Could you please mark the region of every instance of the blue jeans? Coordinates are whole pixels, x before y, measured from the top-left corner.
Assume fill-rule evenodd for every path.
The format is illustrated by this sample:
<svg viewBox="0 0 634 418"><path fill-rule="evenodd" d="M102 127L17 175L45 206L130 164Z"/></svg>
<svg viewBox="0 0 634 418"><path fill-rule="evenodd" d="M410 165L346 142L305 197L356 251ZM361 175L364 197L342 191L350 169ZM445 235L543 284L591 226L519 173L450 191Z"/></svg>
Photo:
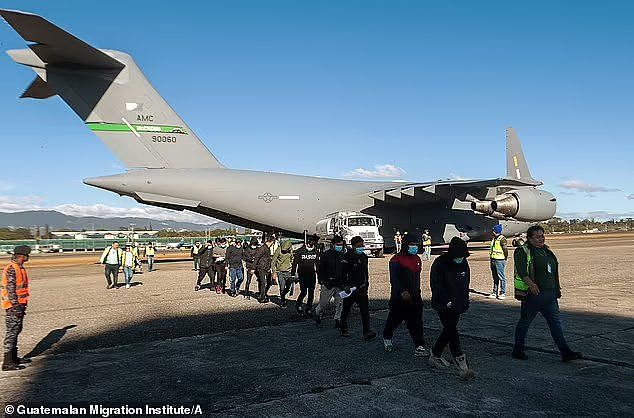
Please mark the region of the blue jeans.
<svg viewBox="0 0 634 418"><path fill-rule="evenodd" d="M244 279L243 270L242 268L231 268L229 269L230 279L230 288L232 293L236 293L236 290L239 290L242 283Z"/></svg>
<svg viewBox="0 0 634 418"><path fill-rule="evenodd" d="M127 267L127 266L123 268L124 275L126 284L130 284L130 281L131 283L134 272L134 267Z"/></svg>
<svg viewBox="0 0 634 418"><path fill-rule="evenodd" d="M538 295L528 295L527 299L521 302L521 315L515 331L515 346L519 348L524 348L526 336L530 325L538 312L546 319L552 338L562 354L569 352L570 350L564 337L557 297L557 290L541 290Z"/></svg>
<svg viewBox="0 0 634 418"><path fill-rule="evenodd" d="M148 270L149 271L151 272L153 269L154 260L154 256L147 256Z"/></svg>
<svg viewBox="0 0 634 418"><path fill-rule="evenodd" d="M491 259L490 263L494 284L493 289L493 293L497 293L499 288L501 294L506 294L506 281L505 272L506 260L497 260Z"/></svg>

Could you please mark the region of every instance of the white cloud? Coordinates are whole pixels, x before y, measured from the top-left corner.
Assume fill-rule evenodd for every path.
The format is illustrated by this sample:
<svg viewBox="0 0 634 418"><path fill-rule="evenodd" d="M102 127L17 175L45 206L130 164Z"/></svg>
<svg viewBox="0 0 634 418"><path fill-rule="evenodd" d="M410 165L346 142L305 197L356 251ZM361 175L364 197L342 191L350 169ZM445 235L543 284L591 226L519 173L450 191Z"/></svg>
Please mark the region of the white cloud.
<svg viewBox="0 0 634 418"><path fill-rule="evenodd" d="M455 173L450 173L449 175L449 179L452 180L459 180L457 181L464 180L470 180L469 178L461 176Z"/></svg>
<svg viewBox="0 0 634 418"><path fill-rule="evenodd" d="M54 210L67 215L82 217L91 216L104 218L123 217L136 217L147 218L159 221L165 221L190 222L199 224L210 225L219 222L216 219L192 212L188 211L178 211L148 206L135 206L130 208L116 207L101 204L89 205L65 204L54 206L48 206L44 204L44 200L38 196L14 196L0 195L0 212L16 212L34 210Z"/></svg>
<svg viewBox="0 0 634 418"><path fill-rule="evenodd" d="M372 169L358 168L344 174L347 177L378 179L401 178L406 174L406 171L399 167L389 164L385 164L381 165L375 165Z"/></svg>
<svg viewBox="0 0 634 418"><path fill-rule="evenodd" d="M42 209L43 198L37 196L12 196L0 195L0 211L7 212L12 212L32 210L37 210Z"/></svg>
<svg viewBox="0 0 634 418"><path fill-rule="evenodd" d="M634 194L631 194L627 196L627 199L630 200L634 200Z"/></svg>
<svg viewBox="0 0 634 418"><path fill-rule="evenodd" d="M576 180L569 180L563 182L559 184L560 187L571 190L575 190L588 193L603 192L616 192L621 191L620 189L601 187L603 186L596 186L582 181Z"/></svg>

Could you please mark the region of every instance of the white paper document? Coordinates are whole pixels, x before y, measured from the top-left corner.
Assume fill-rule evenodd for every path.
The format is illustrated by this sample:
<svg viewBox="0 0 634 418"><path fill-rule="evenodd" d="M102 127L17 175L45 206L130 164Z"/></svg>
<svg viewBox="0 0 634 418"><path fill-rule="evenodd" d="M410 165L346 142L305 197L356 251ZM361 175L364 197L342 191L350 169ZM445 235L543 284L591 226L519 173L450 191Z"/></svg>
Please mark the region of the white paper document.
<svg viewBox="0 0 634 418"><path fill-rule="evenodd" d="M350 291L349 293L345 291L346 290L340 292L339 295L342 299L344 299L350 296L356 289L356 287L352 287L351 289L350 287Z"/></svg>

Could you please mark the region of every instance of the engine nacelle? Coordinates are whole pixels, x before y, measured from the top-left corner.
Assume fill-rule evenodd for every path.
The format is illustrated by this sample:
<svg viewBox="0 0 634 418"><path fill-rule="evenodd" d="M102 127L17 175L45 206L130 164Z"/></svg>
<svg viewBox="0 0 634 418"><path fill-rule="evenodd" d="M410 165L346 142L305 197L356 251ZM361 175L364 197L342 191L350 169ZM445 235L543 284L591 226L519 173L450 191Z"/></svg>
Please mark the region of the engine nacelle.
<svg viewBox="0 0 634 418"><path fill-rule="evenodd" d="M514 190L499 196L490 204L494 212L502 214L506 217L529 222L542 221L550 219L555 215L556 209L556 199L551 193L532 188Z"/></svg>
<svg viewBox="0 0 634 418"><path fill-rule="evenodd" d="M471 204L471 209L476 212L479 212L485 214L490 215L494 213L494 209L492 207L492 201L473 201Z"/></svg>

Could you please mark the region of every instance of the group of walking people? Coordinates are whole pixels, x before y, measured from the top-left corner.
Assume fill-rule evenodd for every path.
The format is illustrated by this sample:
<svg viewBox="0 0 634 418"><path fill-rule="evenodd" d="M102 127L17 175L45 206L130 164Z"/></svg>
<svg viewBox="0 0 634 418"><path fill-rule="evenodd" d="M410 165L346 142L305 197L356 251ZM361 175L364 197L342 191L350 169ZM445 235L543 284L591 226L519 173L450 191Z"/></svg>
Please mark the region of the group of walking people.
<svg viewBox="0 0 634 418"><path fill-rule="evenodd" d="M238 240L229 243L223 238L207 242L204 247L197 242L192 251L198 275L195 290L200 290L202 280L207 276L217 293L225 292L234 297L239 294L242 283L246 281L242 294L249 299L251 277L255 276L258 282L258 299L262 304L269 301L268 291L276 280L279 287L281 306L288 306L286 297L298 283L300 291L294 306L298 314L308 317L313 316L318 325L322 324L326 308L333 300L335 305L334 324L343 337L350 337L348 317L355 303L360 311L363 339L370 342L377 335L371 326L368 295L369 283L368 259L362 237L353 237L348 247L342 237L334 236L329 250L319 252L317 236L310 236L301 248L294 252L290 241L279 243L274 235L266 235L261 246L255 237L246 246ZM442 331L429 351L423 333L423 301L421 289L422 262L418 254L423 241L413 234L404 234L399 251L389 262L389 275L391 288L388 314L383 331L383 345L386 352L394 351L393 335L396 329L405 322L413 343L415 356L428 357L431 366L443 369L455 364L461 376L471 379L474 375L461 348L458 327L461 316L469 309L470 273L467 244L457 236L450 241L448 250L434 260L430 270L431 304L442 325ZM545 318L563 361L582 359L582 354L569 348L563 333L558 303L561 293L558 261L552 250L546 245L543 227L536 225L527 230L527 242L514 251L514 278L515 298L521 301L520 318L516 326L512 358L527 360L525 341L529 327L539 312ZM14 248L12 259L2 271L1 302L6 314L6 329L2 370L21 370L30 359L18 357L17 343L30 295L29 281L24 264L28 261L31 250L27 245ZM108 289L117 287L118 269L123 267L129 288L139 254L129 244L122 250L116 241L101 254ZM499 237L503 231L497 225L494 230L495 238L491 245L491 260L507 259L508 250ZM154 245L147 244L145 253L151 272L154 256ZM505 295L505 284L496 279L494 290L495 296ZM320 287L318 304L313 312L313 300L317 283ZM450 362L442 356L447 345L452 357ZM226 290L227 271L230 278L230 288Z"/></svg>
<svg viewBox="0 0 634 418"><path fill-rule="evenodd" d="M114 241L111 245L107 246L102 253L100 259L100 263L104 265L104 270L106 281L106 289L114 289L118 288L118 280L119 270L123 271L125 283L125 288L129 289L133 284L133 276L137 270L142 270L141 254L139 252L139 244L127 243L122 250L118 241ZM155 247L153 243L148 243L142 249L147 260L148 268L148 273L153 271L155 252Z"/></svg>

